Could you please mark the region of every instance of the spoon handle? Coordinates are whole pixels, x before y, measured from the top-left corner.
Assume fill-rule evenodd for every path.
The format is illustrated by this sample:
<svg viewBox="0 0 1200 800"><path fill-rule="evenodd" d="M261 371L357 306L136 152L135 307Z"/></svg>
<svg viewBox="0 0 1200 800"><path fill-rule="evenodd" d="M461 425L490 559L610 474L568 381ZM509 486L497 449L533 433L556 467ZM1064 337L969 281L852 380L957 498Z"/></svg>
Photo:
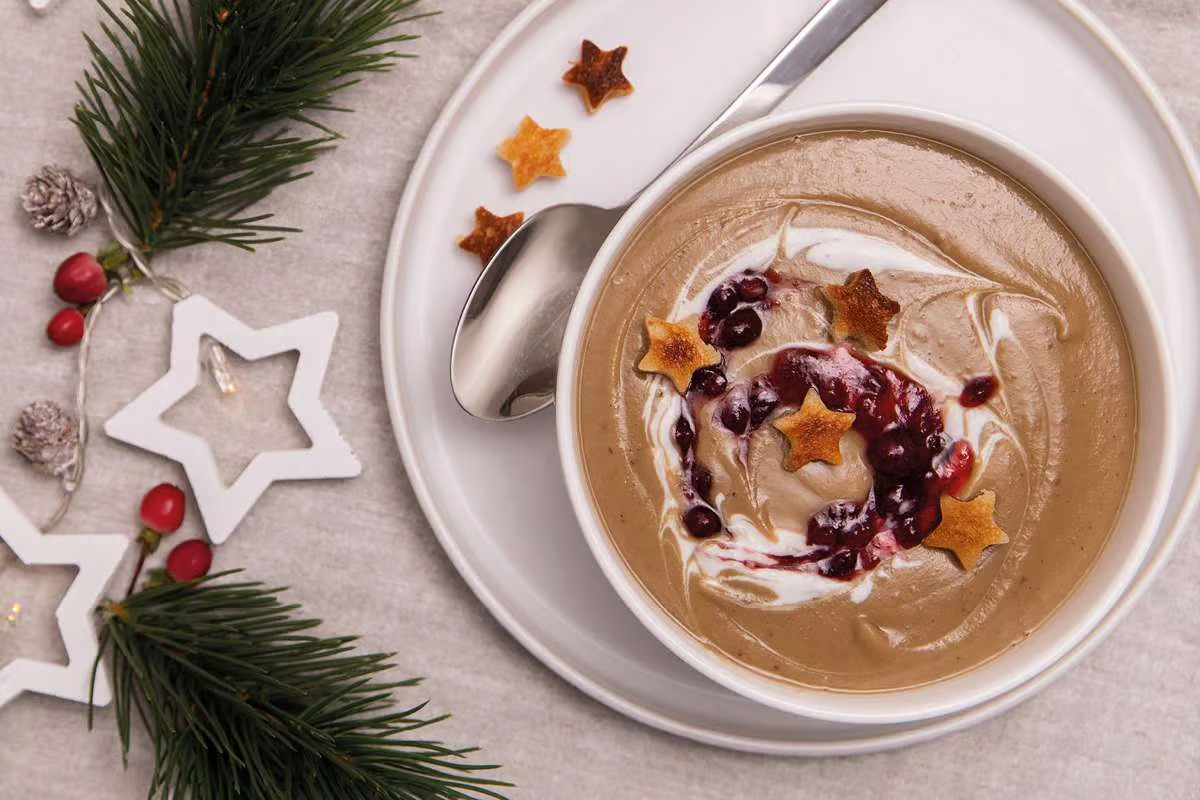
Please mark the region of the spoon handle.
<svg viewBox="0 0 1200 800"><path fill-rule="evenodd" d="M715 121L686 148L676 161L716 136L741 124L765 116L780 104L792 90L804 80L884 4L887 0L828 0L813 17Z"/></svg>

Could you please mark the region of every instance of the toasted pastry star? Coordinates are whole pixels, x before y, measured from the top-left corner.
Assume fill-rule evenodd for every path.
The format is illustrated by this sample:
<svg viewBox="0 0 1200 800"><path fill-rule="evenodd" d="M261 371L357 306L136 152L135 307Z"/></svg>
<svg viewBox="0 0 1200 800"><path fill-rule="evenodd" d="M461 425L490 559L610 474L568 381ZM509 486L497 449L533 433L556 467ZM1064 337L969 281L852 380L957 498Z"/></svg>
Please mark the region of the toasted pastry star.
<svg viewBox="0 0 1200 800"><path fill-rule="evenodd" d="M968 571L974 570L980 559L984 550L994 545L1008 544L1009 536L994 522L995 492L986 491L969 501L963 501L947 495L942 496L940 504L942 517L941 523L922 543L927 547L949 550L953 552L964 569Z"/></svg>
<svg viewBox="0 0 1200 800"><path fill-rule="evenodd" d="M792 472L813 461L820 460L837 466L842 463L840 444L842 438L852 427L857 417L853 412L833 412L824 405L817 390L813 388L809 390L799 411L775 420L774 425L788 440L788 452L784 465L785 470Z"/></svg>
<svg viewBox="0 0 1200 800"><path fill-rule="evenodd" d="M632 93L635 89L623 73L623 61L628 51L628 47L622 46L610 51L602 50L590 40L585 39L582 43L580 60L574 63L563 77L564 82L578 87L589 113L594 113L611 97L624 96Z"/></svg>
<svg viewBox="0 0 1200 800"><path fill-rule="evenodd" d="M527 115L521 122L517 134L501 144L497 151L498 155L510 164L516 189L522 190L539 177L562 177L567 175L558 155L570 138L570 130L543 128Z"/></svg>
<svg viewBox="0 0 1200 800"><path fill-rule="evenodd" d="M506 216L496 216L485 207L481 206L475 210L475 227L468 235L459 238L458 246L462 249L478 256L483 266L487 265L500 247L524 221L524 212L519 212Z"/></svg>
<svg viewBox="0 0 1200 800"><path fill-rule="evenodd" d="M656 317L648 317L645 324L649 338L649 348L638 366L640 371L665 375L671 380L680 393L686 393L694 372L702 367L717 365L721 359L719 352L701 339L694 323L670 323Z"/></svg>
<svg viewBox="0 0 1200 800"><path fill-rule="evenodd" d="M871 272L865 269L852 274L842 286L832 285L822 287L821 291L833 310L833 331L836 339L856 339L877 350L886 349L888 341L888 326L891 320L900 310L900 305L894 300L881 293Z"/></svg>

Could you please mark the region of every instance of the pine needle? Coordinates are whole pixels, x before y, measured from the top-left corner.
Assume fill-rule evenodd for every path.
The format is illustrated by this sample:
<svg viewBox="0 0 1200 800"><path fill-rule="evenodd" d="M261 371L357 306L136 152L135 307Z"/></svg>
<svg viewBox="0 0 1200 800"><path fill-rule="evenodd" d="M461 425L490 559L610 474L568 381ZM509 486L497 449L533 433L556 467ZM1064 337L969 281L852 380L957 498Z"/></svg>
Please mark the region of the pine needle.
<svg viewBox="0 0 1200 800"><path fill-rule="evenodd" d="M422 738L424 730L446 718L422 716L424 704L397 709L393 692L418 685L416 680L385 682L378 676L392 668L388 655L356 652L353 637L324 638L311 633L321 622L296 615L297 606L281 604L278 590L256 583L230 581L227 572L196 583L173 583L147 589L120 603L108 602L99 609L103 620L97 664L107 655L111 667L116 721L124 755L129 751L134 717L143 721L153 743L156 765L148 797L229 800L474 800L503 797L498 790L508 785L480 774L496 767L471 763L472 749L455 748Z"/></svg>
<svg viewBox="0 0 1200 800"><path fill-rule="evenodd" d="M82 79L74 121L116 203L120 215L146 254L208 242L220 242L246 249L277 240L296 229L274 224L270 214L245 212L280 186L307 177L309 164L338 141L338 133L311 115L344 110L333 103L334 95L369 73L387 70L404 54L395 48L417 37L394 29L425 15L409 13L418 0L128 0L119 10L99 0L103 12L99 38L86 37L93 63Z"/></svg>

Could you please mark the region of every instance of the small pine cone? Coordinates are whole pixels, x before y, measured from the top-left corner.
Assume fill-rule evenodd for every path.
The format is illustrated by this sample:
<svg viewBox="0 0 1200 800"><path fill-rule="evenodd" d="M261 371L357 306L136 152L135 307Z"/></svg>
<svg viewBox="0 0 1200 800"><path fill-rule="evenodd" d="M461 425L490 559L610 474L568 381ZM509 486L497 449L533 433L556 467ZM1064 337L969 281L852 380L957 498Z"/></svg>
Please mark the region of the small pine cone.
<svg viewBox="0 0 1200 800"><path fill-rule="evenodd" d="M27 179L22 196L22 206L29 216L34 227L73 236L88 224L97 213L97 197L91 189L68 170L54 166L44 166L39 172Z"/></svg>
<svg viewBox="0 0 1200 800"><path fill-rule="evenodd" d="M30 462L35 470L46 475L61 476L74 467L78 453L78 438L79 428L77 420L51 400L38 400L28 405L22 412L14 428L11 441L14 448Z"/></svg>

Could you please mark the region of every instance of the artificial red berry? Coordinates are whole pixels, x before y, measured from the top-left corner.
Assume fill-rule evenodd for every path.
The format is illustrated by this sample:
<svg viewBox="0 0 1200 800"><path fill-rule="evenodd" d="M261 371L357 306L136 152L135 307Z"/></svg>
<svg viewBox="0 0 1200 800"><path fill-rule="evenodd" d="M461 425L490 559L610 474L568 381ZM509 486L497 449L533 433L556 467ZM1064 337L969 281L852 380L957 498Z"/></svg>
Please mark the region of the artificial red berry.
<svg viewBox="0 0 1200 800"><path fill-rule="evenodd" d="M153 488L145 494L140 507L140 516L142 524L147 528L157 534L164 535L177 531L182 524L184 518L186 501L183 491L170 483L163 483Z"/></svg>
<svg viewBox="0 0 1200 800"><path fill-rule="evenodd" d="M171 579L177 582L183 582L195 580L203 577L208 574L212 564L213 554L211 546L205 541L198 539L193 539L181 543L174 547L168 556L166 564L167 573Z"/></svg>
<svg viewBox="0 0 1200 800"><path fill-rule="evenodd" d="M47 326L46 331L47 337L55 344L61 347L68 347L76 345L82 340L85 330L85 319L83 315L77 308L69 307L60 310L52 317Z"/></svg>
<svg viewBox="0 0 1200 800"><path fill-rule="evenodd" d="M108 281L103 268L97 259L92 254L80 252L68 257L58 268L54 277L53 286L55 293L65 302L78 305L94 302L100 298L106 290Z"/></svg>

